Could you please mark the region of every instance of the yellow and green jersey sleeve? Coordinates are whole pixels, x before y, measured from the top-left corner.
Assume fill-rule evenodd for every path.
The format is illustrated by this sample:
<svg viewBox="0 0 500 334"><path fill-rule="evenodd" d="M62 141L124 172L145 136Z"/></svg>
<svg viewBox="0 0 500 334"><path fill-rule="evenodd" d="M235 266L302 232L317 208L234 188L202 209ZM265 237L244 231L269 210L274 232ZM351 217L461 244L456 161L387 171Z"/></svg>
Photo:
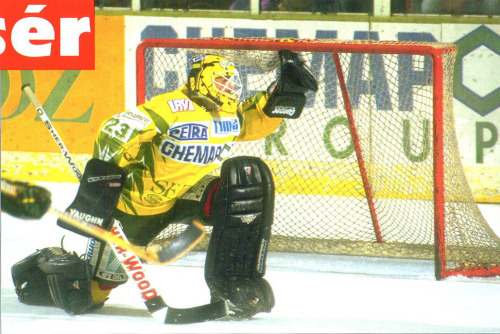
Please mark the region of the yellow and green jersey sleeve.
<svg viewBox="0 0 500 334"><path fill-rule="evenodd" d="M261 139L267 136L275 131L281 123L282 118L269 118L264 114L263 109L268 100L268 96L266 92L263 91L259 93L241 103L238 108L238 112L243 116L243 124L241 133L237 140L240 141L249 141Z"/></svg>

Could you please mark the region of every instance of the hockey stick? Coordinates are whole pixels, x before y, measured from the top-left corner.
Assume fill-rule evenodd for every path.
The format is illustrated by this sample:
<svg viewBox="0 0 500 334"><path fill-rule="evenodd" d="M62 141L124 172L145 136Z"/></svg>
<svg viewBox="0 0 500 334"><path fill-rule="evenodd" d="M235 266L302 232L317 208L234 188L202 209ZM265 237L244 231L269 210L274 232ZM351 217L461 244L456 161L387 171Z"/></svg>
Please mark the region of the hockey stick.
<svg viewBox="0 0 500 334"><path fill-rule="evenodd" d="M124 250L132 252L142 259L151 263L163 265L174 262L183 256L195 246L203 237L205 233L200 233L200 231L204 231L204 227L202 223L196 220L188 228L193 230L185 233L172 241L168 246L160 249L156 252L130 243L115 235L117 232L113 233L104 229L99 226L72 216L66 212L63 212L53 208L48 208L48 212L57 216L62 220L82 231L96 238L113 244L120 247ZM1 184L1 192L12 197L18 196L15 188Z"/></svg>
<svg viewBox="0 0 500 334"><path fill-rule="evenodd" d="M62 220L80 230L85 232L94 237L115 245L132 252L142 259L151 263L156 264L163 265L171 263L181 258L186 254L203 239L205 233L205 229L202 223L194 219L192 224L179 236L170 243L167 247L163 247L156 251L154 251L137 246L94 224L72 217L67 212L63 212L49 207L49 212L57 216ZM113 229L118 229L115 221ZM123 230L119 226L118 231Z"/></svg>
<svg viewBox="0 0 500 334"><path fill-rule="evenodd" d="M115 244L111 244L115 255L130 278L137 282L137 286L145 305L152 316L164 323L192 323L220 319L228 316L228 309L227 302L224 300L195 307L182 309L169 307L157 292L148 279L146 273L141 266L136 266L140 262L135 253L128 257L125 249ZM82 175L73 160L69 152L56 131L46 113L31 89L30 84L24 84L21 89L28 97L42 119L47 128L58 145L77 178L80 180ZM120 225L115 221L111 232L121 239L128 243L128 241ZM204 235L200 235L195 242L191 241L191 246L196 245ZM189 228L175 240L182 240L180 238L188 232ZM192 247L184 251L183 254L187 253ZM203 227L203 234L206 232ZM194 224L190 226L198 226Z"/></svg>
<svg viewBox="0 0 500 334"><path fill-rule="evenodd" d="M205 233L204 225L198 222L194 222L166 248L161 248L155 251L146 250L118 239L111 233L103 229L98 226L72 217L67 213L55 210L50 211L66 222L78 229L106 242L117 244L130 251L134 251L142 258L155 264L166 264L174 261L182 257L201 241ZM43 108L34 94L29 84L24 84L22 88L34 106L45 125L58 145L62 153L75 175L80 181L82 174L75 163L69 151L66 147ZM122 228L115 223L114 226L119 229Z"/></svg>
<svg viewBox="0 0 500 334"><path fill-rule="evenodd" d="M121 228L113 227L110 232L80 219L72 217L65 213L49 207L48 211L56 215L70 224L82 230L95 237L100 238L106 234L106 239L112 244L113 250L130 278L135 281L148 310L154 318L165 323L189 323L220 319L227 316L228 312L226 302L222 301L218 302L185 309L174 308L166 305L163 299L152 285L144 269L140 264L139 258L152 261L155 260L156 254L152 254L146 250L142 248L129 243ZM2 184L1 189L2 193L12 197L17 195L16 189ZM187 252L187 250L182 254L174 249L174 251L165 253L179 254L176 258L172 258L165 263L169 263L174 261ZM167 248L176 247L175 241ZM194 224L202 224L195 220ZM184 246L179 247L184 250Z"/></svg>

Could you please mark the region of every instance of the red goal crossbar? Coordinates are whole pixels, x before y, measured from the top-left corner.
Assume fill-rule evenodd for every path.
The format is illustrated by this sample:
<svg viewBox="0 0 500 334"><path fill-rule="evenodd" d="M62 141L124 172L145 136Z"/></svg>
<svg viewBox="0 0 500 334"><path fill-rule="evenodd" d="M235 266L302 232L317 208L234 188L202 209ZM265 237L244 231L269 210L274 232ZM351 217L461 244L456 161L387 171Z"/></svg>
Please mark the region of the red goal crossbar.
<svg viewBox="0 0 500 334"><path fill-rule="evenodd" d="M372 196L372 191L369 178L367 174L362 151L358 144L356 129L350 105L350 101L339 57L339 53L393 54L428 56L432 63L432 68L433 138L433 181L435 273L437 280L448 276L460 274L467 276L491 276L500 274L500 268L469 270L447 270L446 265L445 208L445 190L444 127L444 79L443 54L456 53L456 46L444 43L359 41L327 40L295 40L291 42L285 42L279 39L265 38L261 39L257 38L238 39L234 38L208 38L204 39L145 39L138 46L136 51L137 75L137 105L146 102L146 82L145 78L146 64L145 51L151 48L205 49L218 50L222 49L276 51L283 49L298 52L314 52L329 53L333 55L339 84L342 94L344 106L349 121L352 140L354 145L367 202L372 219L374 232L378 243L384 242Z"/></svg>

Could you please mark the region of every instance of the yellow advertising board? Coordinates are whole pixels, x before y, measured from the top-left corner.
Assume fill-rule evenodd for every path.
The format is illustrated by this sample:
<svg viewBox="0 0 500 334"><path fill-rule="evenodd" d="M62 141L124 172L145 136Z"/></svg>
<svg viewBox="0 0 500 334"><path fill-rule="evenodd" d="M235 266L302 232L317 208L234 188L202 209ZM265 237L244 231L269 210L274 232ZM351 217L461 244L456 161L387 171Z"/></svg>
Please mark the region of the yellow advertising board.
<svg viewBox="0 0 500 334"><path fill-rule="evenodd" d="M57 145L44 125L40 120L35 109L21 90L22 84L29 83L63 141L82 170L93 148L93 140L102 121L113 114L123 111L125 105L124 64L124 16L96 16L95 70L37 70L1 71L1 114L2 176L39 181L56 181L77 182L61 155Z"/></svg>
<svg viewBox="0 0 500 334"><path fill-rule="evenodd" d="M255 33L264 33L270 37L288 35L303 38L323 38L358 39L372 36L380 40L404 40L409 38L421 41L438 41L456 43L460 50L456 65L453 109L460 153L465 172L475 199L481 202L500 202L499 153L500 141L498 137L500 104L499 81L493 70L500 38L499 25L434 23L418 24L402 18L400 22L367 22L321 21L321 29L305 21L265 20L260 21L262 30L255 30L255 20L219 18L202 18L170 17L173 13L163 14L158 16L142 15L97 15L95 20L96 28L96 71L1 71L1 83L2 173L28 180L70 182L74 179L51 136L36 116L36 111L19 89L23 83L30 82L37 95L69 150L82 168L91 153L96 131L103 120L113 114L120 112L128 105L135 103L135 63L136 48L142 39L161 36L167 38L188 38L209 37L216 32L225 36L251 36ZM59 166L56 174L51 166Z"/></svg>
<svg viewBox="0 0 500 334"><path fill-rule="evenodd" d="M58 132L72 154L92 153L93 141L97 130L103 120L113 114L124 110L124 16L96 16L96 70L91 70L1 71L1 118L1 137L2 151L58 152L58 147L43 124L38 117L35 109L21 90L22 83L30 83L38 99L51 119Z"/></svg>

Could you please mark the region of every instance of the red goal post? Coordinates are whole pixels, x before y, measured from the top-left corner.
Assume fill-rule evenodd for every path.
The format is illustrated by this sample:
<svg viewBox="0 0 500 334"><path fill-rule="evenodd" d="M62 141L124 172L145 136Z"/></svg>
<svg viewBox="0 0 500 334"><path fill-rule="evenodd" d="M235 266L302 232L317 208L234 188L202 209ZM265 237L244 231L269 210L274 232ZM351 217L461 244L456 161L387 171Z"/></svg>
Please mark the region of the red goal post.
<svg viewBox="0 0 500 334"><path fill-rule="evenodd" d="M300 119L286 122L273 134L262 140L236 145L231 154L260 156L269 164L274 174L277 192L275 221L271 249L278 251L411 258L434 258L436 279L440 279L451 275L482 276L500 275L500 241L484 219L474 201L461 164L453 117L453 68L457 46L452 44L431 42L402 42L359 40L321 40L257 38L208 38L204 39L145 39L137 46L137 103L141 104L158 94L178 88L187 80L188 59L197 54L213 53L222 55L235 63L241 74L246 88L244 98L264 89L274 80L278 65L276 51L286 49L300 53L317 78L320 88L317 93L308 93L308 102ZM159 239L166 239L177 231L173 228L161 235Z"/></svg>

